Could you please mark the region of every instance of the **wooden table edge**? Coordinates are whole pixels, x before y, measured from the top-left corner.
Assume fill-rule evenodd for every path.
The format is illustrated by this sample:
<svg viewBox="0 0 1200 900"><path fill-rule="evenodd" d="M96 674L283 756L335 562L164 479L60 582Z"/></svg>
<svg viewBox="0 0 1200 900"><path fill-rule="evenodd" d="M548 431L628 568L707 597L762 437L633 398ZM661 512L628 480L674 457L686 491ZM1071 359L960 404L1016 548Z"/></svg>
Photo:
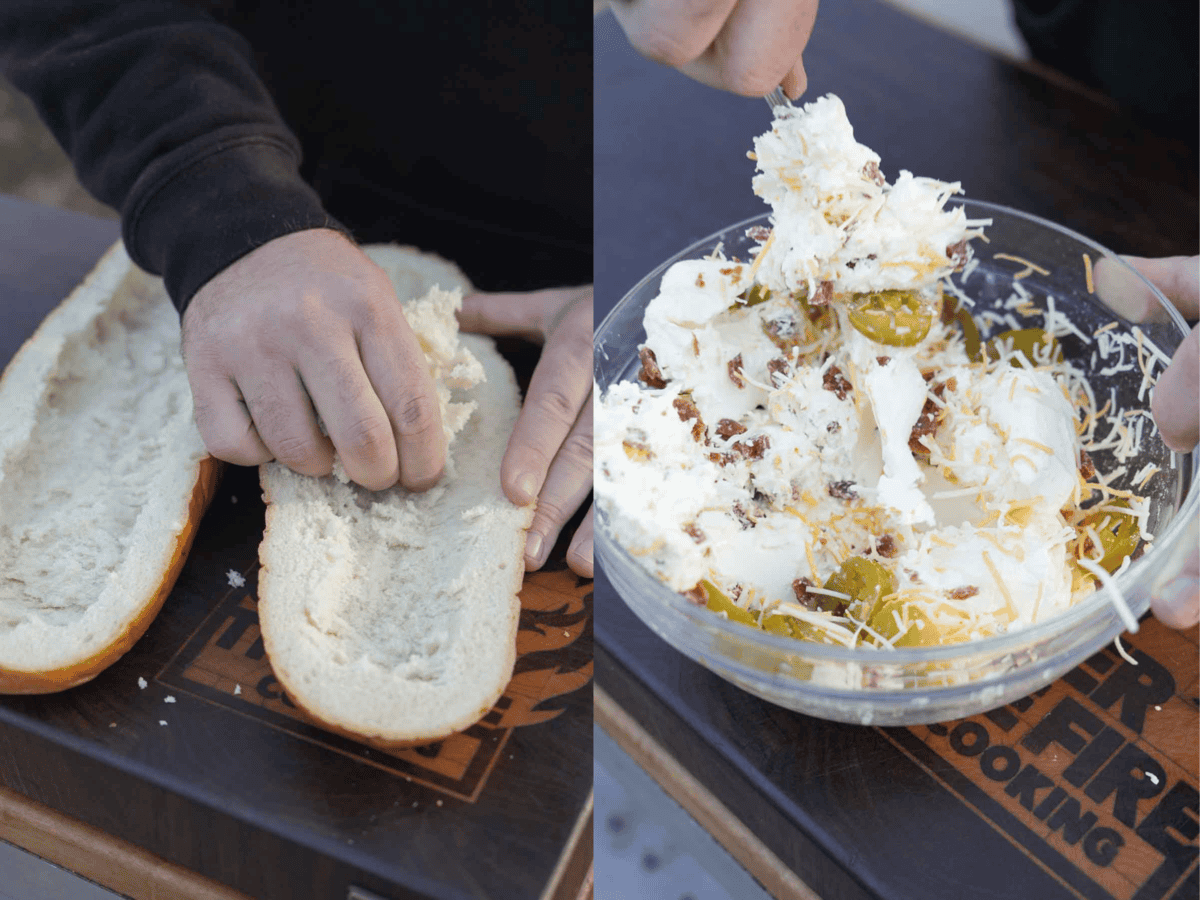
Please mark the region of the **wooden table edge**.
<svg viewBox="0 0 1200 900"><path fill-rule="evenodd" d="M593 888L593 849L594 791L589 791L586 801L574 825L557 863L539 900L591 900Z"/></svg>
<svg viewBox="0 0 1200 900"><path fill-rule="evenodd" d="M822 900L813 890L769 849L716 797L687 771L606 692L598 686L594 688L594 721L658 784L677 802L755 878L775 900Z"/></svg>
<svg viewBox="0 0 1200 900"><path fill-rule="evenodd" d="M10 789L0 786L0 838L37 856L132 900L162 900L165 896L182 900L252 900L247 895L164 859L136 845L110 835Z"/></svg>

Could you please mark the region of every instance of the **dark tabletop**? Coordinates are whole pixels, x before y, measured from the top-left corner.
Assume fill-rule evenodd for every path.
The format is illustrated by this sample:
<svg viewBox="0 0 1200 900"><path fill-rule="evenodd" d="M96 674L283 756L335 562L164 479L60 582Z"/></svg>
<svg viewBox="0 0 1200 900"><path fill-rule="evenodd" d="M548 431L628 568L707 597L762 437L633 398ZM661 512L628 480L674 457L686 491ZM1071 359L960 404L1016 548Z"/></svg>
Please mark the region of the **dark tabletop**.
<svg viewBox="0 0 1200 900"><path fill-rule="evenodd" d="M937 770L936 734L840 725L793 714L743 693L671 649L643 625L619 599L601 573L597 576L597 682L824 898L933 897L1118 897L1089 859L1064 856L1002 808L989 815L986 793ZM901 170L961 183L966 196L1026 210L1076 230L1121 254L1172 255L1198 252L1197 160L1194 149L1151 133L1112 103L933 29L883 3L860 0L822 0L814 32L803 57L810 82L804 100L835 92L843 101L858 140L879 153L889 181ZM596 282L597 323L650 269L694 241L769 208L750 190L752 138L768 128L771 113L761 99L735 97L705 87L634 54L610 14L597 19L595 36ZM1195 895L1194 835L1177 868L1164 862L1138 897ZM1046 697L999 717L1041 714ZM972 814L964 814L972 789L979 795Z"/></svg>

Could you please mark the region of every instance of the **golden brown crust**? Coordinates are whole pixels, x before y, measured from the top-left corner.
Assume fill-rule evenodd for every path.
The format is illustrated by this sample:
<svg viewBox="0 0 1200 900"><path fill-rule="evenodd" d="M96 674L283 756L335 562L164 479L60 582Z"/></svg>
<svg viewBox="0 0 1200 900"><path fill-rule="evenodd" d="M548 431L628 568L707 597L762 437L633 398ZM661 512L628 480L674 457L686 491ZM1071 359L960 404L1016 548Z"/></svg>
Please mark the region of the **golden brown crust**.
<svg viewBox="0 0 1200 900"><path fill-rule="evenodd" d="M220 461L207 455L199 463L184 528L176 537L169 564L159 585L143 605L117 640L89 658L68 667L44 671L24 671L0 669L0 694L41 694L61 691L89 681L127 652L145 632L158 613L174 585L186 561L197 529L215 493L222 469Z"/></svg>

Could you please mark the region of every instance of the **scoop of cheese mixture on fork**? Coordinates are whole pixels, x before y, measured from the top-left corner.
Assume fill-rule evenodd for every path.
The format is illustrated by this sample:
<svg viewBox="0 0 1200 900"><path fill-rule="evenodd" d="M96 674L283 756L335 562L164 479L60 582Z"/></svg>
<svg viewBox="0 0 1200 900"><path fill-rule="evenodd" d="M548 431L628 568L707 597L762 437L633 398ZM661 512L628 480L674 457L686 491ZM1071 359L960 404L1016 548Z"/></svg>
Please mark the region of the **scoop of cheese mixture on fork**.
<svg viewBox="0 0 1200 900"><path fill-rule="evenodd" d="M903 172L889 185L877 154L856 142L841 101L829 95L805 106L778 108L771 132L756 138L754 191L772 205L771 225L750 230L758 252L749 263L714 255L676 263L663 277L659 296L646 307L640 381L614 384L597 402L596 495L616 539L671 588L732 618L785 635L844 645L908 646L958 642L1014 629L1057 614L1096 588L1092 564L1113 572L1142 537L1146 505L1135 496L1084 509L1099 488L1079 437L1096 412L1091 394L1048 335L1009 333L970 349L960 323L970 320L945 291L949 276L973 260L971 242L991 220L969 220L960 206L945 206L960 186Z"/></svg>

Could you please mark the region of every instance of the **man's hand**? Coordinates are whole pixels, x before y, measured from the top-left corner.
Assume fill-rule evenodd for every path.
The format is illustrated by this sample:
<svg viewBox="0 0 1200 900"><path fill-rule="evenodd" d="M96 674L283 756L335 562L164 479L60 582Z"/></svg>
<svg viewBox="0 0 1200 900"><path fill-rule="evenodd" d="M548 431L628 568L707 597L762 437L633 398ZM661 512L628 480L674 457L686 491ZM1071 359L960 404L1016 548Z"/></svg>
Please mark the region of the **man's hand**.
<svg viewBox="0 0 1200 900"><path fill-rule="evenodd" d="M300 231L271 241L224 269L195 294L182 319L182 346L195 405L196 424L211 454L230 463L251 466L275 459L302 474L328 475L335 449L351 479L364 487L378 491L399 482L410 490L426 490L438 481L444 468L446 448L438 403L422 350L408 325L387 275L340 233L323 229ZM318 416L329 436L321 434Z"/></svg>
<svg viewBox="0 0 1200 900"><path fill-rule="evenodd" d="M462 330L501 336L519 336L544 345L501 465L501 483L508 498L519 505L537 500L536 514L527 539L524 562L530 571L543 565L563 526L592 490L593 423L592 414L592 376L593 292L591 287L504 294L475 294L465 297L459 319ZM591 509L574 535L567 553L568 566L580 576L593 577L593 513Z"/></svg>
<svg viewBox="0 0 1200 900"><path fill-rule="evenodd" d="M1152 415L1165 443L1174 450L1185 453L1195 448L1200 438L1200 328L1195 326L1176 351L1170 365L1157 379L1151 406ZM1152 590L1151 605L1154 614L1167 626L1186 629L1200 621L1200 548L1193 533L1189 546L1182 546L1175 559L1164 561ZM1196 319L1200 314L1200 257L1173 257L1154 259L1126 256L1126 260L1157 287L1185 318Z"/></svg>
<svg viewBox="0 0 1200 900"><path fill-rule="evenodd" d="M1187 453L1200 439L1200 332L1195 326L1176 351L1170 365L1157 379L1152 404L1152 414L1166 444L1174 450ZM1185 318L1193 320L1200 316L1200 257L1171 257L1154 259L1126 256L1126 260L1158 288Z"/></svg>
<svg viewBox="0 0 1200 900"><path fill-rule="evenodd" d="M748 96L763 96L779 86L794 100L806 91L807 79L801 56L815 24L818 0L612 0L610 7L633 47L642 55L675 68L703 84Z"/></svg>

